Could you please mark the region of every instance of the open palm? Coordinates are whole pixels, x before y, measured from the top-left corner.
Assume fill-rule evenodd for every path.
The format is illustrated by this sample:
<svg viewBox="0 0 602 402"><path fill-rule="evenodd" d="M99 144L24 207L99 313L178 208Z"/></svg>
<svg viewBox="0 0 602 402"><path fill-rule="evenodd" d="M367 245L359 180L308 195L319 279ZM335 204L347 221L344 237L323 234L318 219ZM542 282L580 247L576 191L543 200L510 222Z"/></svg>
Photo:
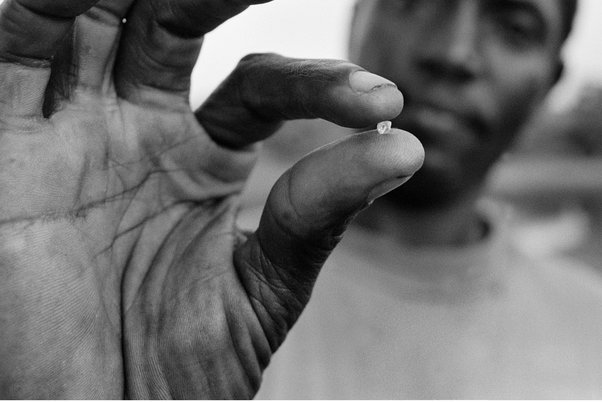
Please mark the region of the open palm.
<svg viewBox="0 0 602 402"><path fill-rule="evenodd" d="M256 159L255 143L274 133L283 119L323 117L340 124L362 127L395 116L401 110L402 98L393 85L344 62L291 60L274 55L256 55L244 59L230 77L195 114L188 105L189 77L199 52L203 34L258 1L190 0L153 1L5 0L0 15L0 85L4 98L0 105L0 396L4 398L250 398L259 386L262 371L307 302L319 270L351 216L376 196L391 188L388 180L412 175L422 162L422 149L411 135L397 131L384 135L369 132L312 153L284 175L273 189L257 233L247 234L236 229L237 198Z"/></svg>

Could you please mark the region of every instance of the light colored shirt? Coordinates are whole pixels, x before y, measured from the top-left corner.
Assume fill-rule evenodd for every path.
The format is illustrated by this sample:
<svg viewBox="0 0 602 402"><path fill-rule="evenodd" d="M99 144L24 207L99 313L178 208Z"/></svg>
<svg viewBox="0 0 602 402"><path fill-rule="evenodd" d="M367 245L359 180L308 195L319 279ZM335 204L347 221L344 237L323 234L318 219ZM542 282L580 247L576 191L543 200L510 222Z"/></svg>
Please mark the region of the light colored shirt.
<svg viewBox="0 0 602 402"><path fill-rule="evenodd" d="M405 249L386 238L353 228L330 259L319 278L309 305L268 367L257 399L577 399L602 398L602 279L592 270L571 261L536 261L520 253L510 239L504 213L488 213L493 228L486 241L468 248Z"/></svg>

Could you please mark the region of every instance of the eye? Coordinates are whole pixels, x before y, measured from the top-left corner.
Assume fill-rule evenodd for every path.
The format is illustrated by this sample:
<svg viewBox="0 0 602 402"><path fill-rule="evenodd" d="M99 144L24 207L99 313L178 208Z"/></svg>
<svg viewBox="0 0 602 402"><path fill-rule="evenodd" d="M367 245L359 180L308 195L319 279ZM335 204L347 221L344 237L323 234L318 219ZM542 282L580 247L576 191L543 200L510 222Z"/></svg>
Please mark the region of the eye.
<svg viewBox="0 0 602 402"><path fill-rule="evenodd" d="M415 9L418 2L417 0L388 0L388 2L392 10L395 11L402 13L406 13L411 11Z"/></svg>
<svg viewBox="0 0 602 402"><path fill-rule="evenodd" d="M494 17L495 23L499 28L504 40L511 45L519 47L527 47L536 45L542 43L544 38L543 30L539 19L528 12L522 11L508 11L510 12L497 13Z"/></svg>

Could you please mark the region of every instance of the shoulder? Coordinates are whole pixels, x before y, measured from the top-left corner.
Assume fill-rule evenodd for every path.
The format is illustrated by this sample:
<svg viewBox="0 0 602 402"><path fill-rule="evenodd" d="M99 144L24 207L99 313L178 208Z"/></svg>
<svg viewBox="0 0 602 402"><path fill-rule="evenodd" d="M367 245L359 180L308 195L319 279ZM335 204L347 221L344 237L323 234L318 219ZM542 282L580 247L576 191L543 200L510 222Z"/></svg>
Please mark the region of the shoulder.
<svg viewBox="0 0 602 402"><path fill-rule="evenodd" d="M602 325L602 274L594 268L571 258L564 257L535 258L519 254L518 258L524 262L517 265L522 267L520 276L528 282L533 296L532 300L538 300L544 302L549 308L555 310L557 314L564 316L568 322L578 320L599 326Z"/></svg>
<svg viewBox="0 0 602 402"><path fill-rule="evenodd" d="M579 293L584 297L593 298L602 302L602 274L593 267L568 257L554 257L540 260L537 265L541 276L550 285L564 290L564 292Z"/></svg>
<svg viewBox="0 0 602 402"><path fill-rule="evenodd" d="M525 252L521 238L516 231L517 221L520 217L512 206L488 201L482 205L490 223L500 234L502 249L508 258L508 263L521 271L524 275L531 276L532 281L541 288L544 288L560 296L565 295L571 295L571 299L581 299L596 300L602 310L602 271L596 269L592 266L571 257L558 254L547 256L541 256Z"/></svg>

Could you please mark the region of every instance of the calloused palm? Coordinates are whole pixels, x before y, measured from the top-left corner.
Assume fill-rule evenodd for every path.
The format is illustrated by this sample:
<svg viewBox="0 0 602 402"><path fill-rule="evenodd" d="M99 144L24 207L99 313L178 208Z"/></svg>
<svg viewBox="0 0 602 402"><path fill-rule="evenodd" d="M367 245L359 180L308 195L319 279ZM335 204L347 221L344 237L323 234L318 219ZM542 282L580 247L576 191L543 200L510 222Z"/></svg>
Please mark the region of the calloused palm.
<svg viewBox="0 0 602 402"><path fill-rule="evenodd" d="M403 100L395 87L347 63L331 61L299 61L271 55L248 56L200 110L193 114L188 103L189 77L205 33L258 0L100 0L5 0L0 15L0 252L0 396L4 398L249 398L256 392L265 366L306 304L321 264L335 245L348 219L379 193L390 188L389 179L410 176L422 163L422 148L411 135L397 131L384 135L368 132L314 152L289 170L274 187L257 233L247 235L235 227L238 197L257 155L254 143L272 134L283 119L320 117L351 126L364 126L399 114ZM46 87L52 70L54 84ZM45 98L47 115L41 115Z"/></svg>

